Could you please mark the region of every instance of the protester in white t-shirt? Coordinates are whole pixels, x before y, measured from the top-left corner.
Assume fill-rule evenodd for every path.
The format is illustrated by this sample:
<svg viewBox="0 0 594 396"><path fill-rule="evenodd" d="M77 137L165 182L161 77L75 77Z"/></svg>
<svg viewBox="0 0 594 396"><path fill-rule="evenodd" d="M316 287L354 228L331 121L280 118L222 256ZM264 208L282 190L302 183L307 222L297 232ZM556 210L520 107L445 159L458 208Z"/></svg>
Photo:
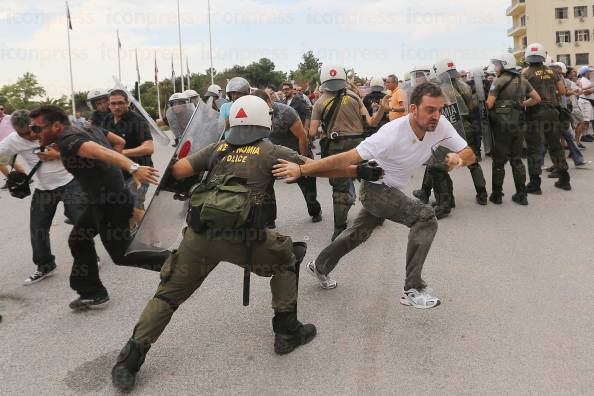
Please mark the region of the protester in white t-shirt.
<svg viewBox="0 0 594 396"><path fill-rule="evenodd" d="M363 206L353 224L319 254L315 261L308 263L308 271L317 277L322 288L329 289L335 288L337 283L328 276L341 258L369 238L374 229L386 219L405 225L410 228L406 257L406 280L400 300L402 304L422 309L437 307L441 300L431 295L421 276L423 266L437 230L437 222L432 207L408 196L401 191L409 181L413 172L428 160L437 146L444 146L453 152L445 157L450 170L473 164L476 159L472 150L441 113L444 106L444 98L441 89L433 83L425 83L416 87L410 97L409 115L386 124L375 134L368 138L353 150L319 160L311 160L300 166L280 159L273 172L276 177L283 177L290 182L302 176L334 177L339 176L355 177L357 173L357 164L364 160L375 160L384 173L381 182L364 182L361 189L361 201Z"/></svg>
<svg viewBox="0 0 594 396"><path fill-rule="evenodd" d="M14 132L10 120L11 116L5 113L6 111L4 105L0 105L0 142L6 138L10 133ZM8 166L10 162L11 158L7 156L0 155L0 171L5 177L9 175L10 170ZM15 171L24 172L24 170L16 161L13 165ZM0 188L4 190L8 188L6 184Z"/></svg>
<svg viewBox="0 0 594 396"><path fill-rule="evenodd" d="M591 67L585 65L580 71L581 77L578 82L578 86L580 86L582 92L578 100L578 104L584 118L584 122L590 122L594 120L594 108L592 102L594 102L594 84L591 80L592 75L594 71Z"/></svg>
<svg viewBox="0 0 594 396"><path fill-rule="evenodd" d="M29 126L31 122L28 110L19 110L12 113L11 122L15 131L8 135L0 144L0 156L8 156L19 155L31 170L41 161L43 161L34 174L34 177L38 183L31 200L30 219L30 232L34 263L37 267L36 271L25 280L24 285L30 285L40 281L53 273L56 268L55 258L52 254L49 237L51 225L59 202L63 202L65 215L73 222L77 220L84 208L84 196L78 183L64 167L61 161L59 152L50 147L41 148L38 140L38 136L32 133Z"/></svg>

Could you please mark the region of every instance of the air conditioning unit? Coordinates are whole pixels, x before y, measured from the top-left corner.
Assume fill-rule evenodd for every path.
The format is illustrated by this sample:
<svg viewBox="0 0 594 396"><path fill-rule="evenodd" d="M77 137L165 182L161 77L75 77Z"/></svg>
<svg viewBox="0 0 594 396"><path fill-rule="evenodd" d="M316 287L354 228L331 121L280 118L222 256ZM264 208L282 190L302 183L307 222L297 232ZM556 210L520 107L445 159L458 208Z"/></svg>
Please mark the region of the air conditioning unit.
<svg viewBox="0 0 594 396"><path fill-rule="evenodd" d="M555 44L559 47L562 47L562 42L558 42Z"/></svg>
<svg viewBox="0 0 594 396"><path fill-rule="evenodd" d="M575 41L574 44L576 47L579 47L580 45L578 41Z"/></svg>
<svg viewBox="0 0 594 396"><path fill-rule="evenodd" d="M559 24L562 24L563 20L560 18L557 19L557 20Z"/></svg>
<svg viewBox="0 0 594 396"><path fill-rule="evenodd" d="M584 22L584 17L580 17L579 20L580 22Z"/></svg>

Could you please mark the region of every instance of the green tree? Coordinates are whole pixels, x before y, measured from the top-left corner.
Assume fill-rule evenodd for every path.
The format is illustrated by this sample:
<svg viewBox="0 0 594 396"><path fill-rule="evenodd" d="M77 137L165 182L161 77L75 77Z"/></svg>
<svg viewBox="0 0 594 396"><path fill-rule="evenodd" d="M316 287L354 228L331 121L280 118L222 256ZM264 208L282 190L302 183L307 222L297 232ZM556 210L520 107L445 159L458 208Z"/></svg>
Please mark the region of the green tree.
<svg viewBox="0 0 594 396"><path fill-rule="evenodd" d="M35 75L31 73L27 72L24 75L18 78L15 84L6 85L0 88L0 96L5 98L5 100L9 107L13 109L27 108L28 109L36 106L38 103L33 100L43 96L47 93L44 88L40 86Z"/></svg>
<svg viewBox="0 0 594 396"><path fill-rule="evenodd" d="M308 51L302 55L303 60L298 66L296 70L290 72L290 78L301 84L307 85L310 90L314 90L316 85L319 81L319 71L321 67L321 64L318 58L314 55L313 51Z"/></svg>

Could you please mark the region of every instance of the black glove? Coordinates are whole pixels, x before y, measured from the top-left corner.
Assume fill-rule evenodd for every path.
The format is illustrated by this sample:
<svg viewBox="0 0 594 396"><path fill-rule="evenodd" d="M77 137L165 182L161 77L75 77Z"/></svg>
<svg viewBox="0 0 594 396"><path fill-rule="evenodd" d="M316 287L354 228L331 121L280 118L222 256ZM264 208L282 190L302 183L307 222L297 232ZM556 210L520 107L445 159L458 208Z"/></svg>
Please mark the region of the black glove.
<svg viewBox="0 0 594 396"><path fill-rule="evenodd" d="M383 175L383 169L374 161L365 161L357 166L357 179L362 180L372 181L376 181L380 179Z"/></svg>

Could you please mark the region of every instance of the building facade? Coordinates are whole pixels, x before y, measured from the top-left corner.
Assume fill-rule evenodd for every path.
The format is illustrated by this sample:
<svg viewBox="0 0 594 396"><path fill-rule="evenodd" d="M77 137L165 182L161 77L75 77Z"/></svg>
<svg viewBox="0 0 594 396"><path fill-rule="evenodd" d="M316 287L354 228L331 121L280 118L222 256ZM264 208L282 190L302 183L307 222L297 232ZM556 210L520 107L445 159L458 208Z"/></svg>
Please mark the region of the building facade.
<svg viewBox="0 0 594 396"><path fill-rule="evenodd" d="M538 42L543 44L553 61L560 61L572 66L591 65L594 61L594 0L512 0L506 11L507 16L512 17L513 23L512 27L508 29L507 35L513 38L514 44L511 51L519 61L523 59L526 46L531 43Z"/></svg>

